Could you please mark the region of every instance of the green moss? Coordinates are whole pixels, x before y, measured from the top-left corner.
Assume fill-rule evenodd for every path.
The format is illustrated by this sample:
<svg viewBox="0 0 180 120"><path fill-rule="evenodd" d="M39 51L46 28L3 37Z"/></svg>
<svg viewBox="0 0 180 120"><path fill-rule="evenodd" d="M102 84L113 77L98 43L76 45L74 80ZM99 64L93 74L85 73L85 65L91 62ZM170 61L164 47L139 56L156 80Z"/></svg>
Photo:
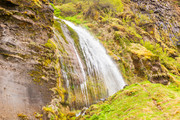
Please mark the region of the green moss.
<svg viewBox="0 0 180 120"><path fill-rule="evenodd" d="M46 42L48 43L45 43L45 47L52 49L52 50L57 49L57 45L54 43L52 39L50 39Z"/></svg>
<svg viewBox="0 0 180 120"><path fill-rule="evenodd" d="M69 31L71 36L74 40L75 44L77 44L79 47L78 43L79 45L79 37L77 33L70 27L67 25L67 27Z"/></svg>
<svg viewBox="0 0 180 120"><path fill-rule="evenodd" d="M43 82L47 82L53 79L55 79L58 77L57 73L59 73L59 68L57 68L59 64L59 63L56 62L59 60L57 53L56 52L57 48L58 49L56 44L53 39L49 39L46 44L42 45L36 45L36 43L31 43L29 47L30 47L36 51L41 51L41 54L33 54L33 58L38 60L38 63L40 64L36 64L34 67L36 68L29 73L31 77L32 77L34 81L38 83L43 84ZM55 77L53 78L51 76L51 75ZM49 70L48 71L48 72L45 71Z"/></svg>
<svg viewBox="0 0 180 120"><path fill-rule="evenodd" d="M147 42L141 42L143 45L144 46L154 54L158 56L159 56L160 60L161 63L169 70L175 70L178 74L178 70L180 67L180 63L175 59L171 57L169 57L170 51L167 51L167 52L163 50L163 48L158 44L153 45L151 42L145 41ZM172 50L173 52L175 51L173 50Z"/></svg>
<svg viewBox="0 0 180 120"><path fill-rule="evenodd" d="M77 17L78 15L70 17L68 17L64 18L67 20L73 22L77 24L81 24L83 22L79 19L77 19Z"/></svg>
<svg viewBox="0 0 180 120"><path fill-rule="evenodd" d="M0 15L8 15L8 16L13 14L13 13L5 9L0 7Z"/></svg>
<svg viewBox="0 0 180 120"><path fill-rule="evenodd" d="M152 53L152 52L148 50L144 47L139 44L131 43L130 48L129 46L129 51L134 54L138 56L139 58L146 59L153 59L151 58L156 57L156 55Z"/></svg>
<svg viewBox="0 0 180 120"><path fill-rule="evenodd" d="M61 25L61 21L55 21L54 24L55 29L59 32L61 36L65 41L67 43L69 42L67 41L65 36L62 30Z"/></svg>
<svg viewBox="0 0 180 120"><path fill-rule="evenodd" d="M50 3L54 10L54 15L59 18L62 18L61 14L61 10L59 9L55 6L53 5L55 4Z"/></svg>
<svg viewBox="0 0 180 120"><path fill-rule="evenodd" d="M172 110L178 110L176 109L179 105L177 103L180 96L180 94L176 92L180 90L180 88L172 84L169 86L164 86L160 84L154 84L147 82L142 82L144 83L135 84L127 87L123 90L120 91L111 97L104 103L98 104L96 105L96 109L92 109L92 107L89 108L86 113L86 114L87 115L82 118L87 119L94 120L92 119L98 120L102 120L104 119L109 120L113 119L114 120L135 119L167 119L167 118L171 119L175 119L179 117L180 113L179 112L175 112Z"/></svg>

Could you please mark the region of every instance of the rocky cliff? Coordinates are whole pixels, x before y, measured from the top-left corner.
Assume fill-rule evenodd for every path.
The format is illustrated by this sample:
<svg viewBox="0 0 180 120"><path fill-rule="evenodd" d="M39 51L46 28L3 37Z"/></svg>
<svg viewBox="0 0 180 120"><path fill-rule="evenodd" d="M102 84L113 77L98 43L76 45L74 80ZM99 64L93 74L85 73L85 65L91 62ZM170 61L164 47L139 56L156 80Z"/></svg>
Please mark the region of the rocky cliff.
<svg viewBox="0 0 180 120"><path fill-rule="evenodd" d="M179 51L180 31L180 14L179 1L174 0L99 0L95 2L90 0L87 2L82 0L70 1L72 0L65 1L55 0L56 6L52 5L54 8L50 6L47 0L1 0L0 3L0 109L0 119L5 120L24 119L28 119L32 120L37 119L106 119L116 119L120 118L129 119L178 119L180 111L178 106L180 77L180 55ZM62 22L53 22L53 8L57 17L65 19L84 26L96 36L105 47L108 53L114 60L117 64L126 82L131 86L124 89L108 99L90 107L87 111L80 112L86 115L75 118L75 112L70 112L69 105L72 109L83 107L83 102L80 88L76 93L73 93L74 85L79 85L81 81L82 76L73 74L77 71L79 74L80 70L77 64L79 62L72 51L73 44L68 44L69 40L74 39L77 48L78 45L78 38L75 32L69 27ZM70 92L67 90L65 78L70 77ZM95 93L99 98L98 89L92 93L96 98ZM42 112L42 108L49 115L47 116ZM63 72L68 72L67 76L63 77ZM87 83L91 86L95 86L91 83ZM71 100L67 97L71 94ZM151 83L162 83L156 85ZM53 32L58 34L53 36Z"/></svg>
<svg viewBox="0 0 180 120"><path fill-rule="evenodd" d="M42 107L43 106L50 102L51 97L49 87L55 86L52 84L48 84L44 82L42 85L38 84L33 81L34 77L32 73L38 69L36 66L40 64L39 60L43 58L43 54L46 50L43 44L47 43L47 40L52 37L52 32L51 27L53 23L53 10L46 0L41 1L37 0L1 0L0 3L0 109L0 120L13 120L18 119L18 117L22 118L27 119L27 117L32 120L35 119L35 112L41 113Z"/></svg>

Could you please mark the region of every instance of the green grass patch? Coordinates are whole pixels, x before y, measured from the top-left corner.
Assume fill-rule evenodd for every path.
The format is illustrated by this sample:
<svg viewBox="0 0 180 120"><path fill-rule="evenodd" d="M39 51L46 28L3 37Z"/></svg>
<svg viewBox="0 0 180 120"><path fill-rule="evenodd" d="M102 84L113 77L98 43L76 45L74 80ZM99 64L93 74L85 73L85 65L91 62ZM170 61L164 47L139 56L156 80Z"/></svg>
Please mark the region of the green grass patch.
<svg viewBox="0 0 180 120"><path fill-rule="evenodd" d="M141 83L132 85L127 87L123 90L120 91L111 97L104 103L100 103L96 105L95 110L93 106L92 106L87 110L87 114L85 119L96 120L118 120L131 119L135 120L144 119L148 120L155 119L159 119L164 120L168 118L171 119L176 119L180 117L180 113L178 112L173 112L175 111L179 111L179 109L180 103L178 102L180 97L180 93L176 91L180 89L180 88L172 84L168 86L166 86L159 84L153 84L147 81ZM90 115L92 116L87 116Z"/></svg>
<svg viewBox="0 0 180 120"><path fill-rule="evenodd" d="M77 16L79 15L74 15L76 16L69 17L65 17L65 20L67 20L77 24L81 24L83 22L79 19L77 19Z"/></svg>

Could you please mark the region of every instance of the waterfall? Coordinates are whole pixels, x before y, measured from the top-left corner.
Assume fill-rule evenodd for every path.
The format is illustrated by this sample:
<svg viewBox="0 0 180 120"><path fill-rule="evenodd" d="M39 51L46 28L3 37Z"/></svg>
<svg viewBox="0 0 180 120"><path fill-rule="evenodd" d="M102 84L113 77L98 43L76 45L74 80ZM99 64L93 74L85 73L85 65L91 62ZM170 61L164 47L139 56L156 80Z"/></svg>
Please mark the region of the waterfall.
<svg viewBox="0 0 180 120"><path fill-rule="evenodd" d="M79 26L76 26L72 23L68 21L65 21L65 23L75 30L77 33L79 37L79 39L80 45L84 55L88 70L88 73L91 74L95 72L101 76L102 76L106 85L107 86L109 95L112 95L125 86L125 83L122 76L119 71L116 65L112 60L107 53L105 49L100 43L97 39L96 39L85 29Z"/></svg>
<svg viewBox="0 0 180 120"><path fill-rule="evenodd" d="M68 21L62 20L65 22L59 22L64 35L65 36L68 43L62 42L62 41L63 37L59 38L56 37L56 39L61 39L58 41L61 41L61 45L65 49L67 54L61 56L68 56L72 59L68 59L69 63L62 63L63 66L61 68L63 72L64 80L66 80L66 86L68 90L69 93L70 91L70 84L74 86L76 88L73 88L71 93L75 95L76 97L76 104L80 105L84 103L84 106L87 106L97 101L102 98L105 98L112 95L124 87L126 84L124 81L122 76L115 63L107 53L103 45L84 28L77 26L72 23ZM77 48L76 44L72 38L67 26L65 25L67 25L74 30L77 34L79 38L79 48ZM66 60L67 62L66 57L62 57L61 62ZM66 67L64 66L68 66L68 64L71 64L71 67ZM72 94L71 97L68 97L72 99ZM61 34L56 32L55 32L57 34ZM81 90L81 94L80 96L80 92Z"/></svg>

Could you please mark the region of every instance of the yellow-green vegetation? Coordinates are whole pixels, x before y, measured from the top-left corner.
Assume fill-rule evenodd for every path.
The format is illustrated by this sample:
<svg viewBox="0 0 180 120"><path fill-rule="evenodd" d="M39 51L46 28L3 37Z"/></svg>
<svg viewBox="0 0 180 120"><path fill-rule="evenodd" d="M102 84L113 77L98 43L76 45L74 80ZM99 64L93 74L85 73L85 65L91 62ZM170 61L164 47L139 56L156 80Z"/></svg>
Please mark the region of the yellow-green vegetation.
<svg viewBox="0 0 180 120"><path fill-rule="evenodd" d="M60 13L62 17L63 15L64 17L72 15L73 16L77 14L77 12L74 4L72 3L68 3L70 4L64 4L60 6L56 6L55 8L60 10L62 12Z"/></svg>
<svg viewBox="0 0 180 120"><path fill-rule="evenodd" d="M63 33L61 26L61 21L54 21L54 28L59 32L61 36L65 41L67 44L68 42L66 39L66 38Z"/></svg>
<svg viewBox="0 0 180 120"><path fill-rule="evenodd" d="M139 44L133 43L131 43L129 49L130 52L134 54L143 59L152 59L152 57L156 56L150 51L146 49L146 48Z"/></svg>
<svg viewBox="0 0 180 120"><path fill-rule="evenodd" d="M159 84L153 84L149 82L144 82L136 84L127 87L123 90L120 91L111 97L106 101L104 102L100 102L97 104L93 105L86 111L86 115L77 119L84 120L82 119L95 120L123 120L127 119L136 120L144 119L148 120L157 119L155 120L162 119L160 120L167 119L179 119L180 115L179 102L180 95L179 90L180 92L180 88L172 84L168 86L166 86Z"/></svg>
<svg viewBox="0 0 180 120"><path fill-rule="evenodd" d="M32 70L30 73L30 75L34 78L32 79L36 82L38 82L42 84L44 82L48 82L46 81L52 80L57 77L59 76L54 76L54 78L51 78L51 75L55 75L60 72L58 66L59 62L58 64L58 59L59 59L57 55L56 56L56 51L57 47L53 40L51 39L49 39L47 43L44 45L36 45L36 43L30 43L32 44L28 47L30 47L35 50L38 51L43 51L42 53L37 55L38 54L33 54L34 58L38 59L38 63L40 63L35 66L35 70ZM49 70L49 73L44 72L47 70Z"/></svg>
<svg viewBox="0 0 180 120"><path fill-rule="evenodd" d="M12 12L9 11L1 7L0 8L0 15L12 15Z"/></svg>
<svg viewBox="0 0 180 120"><path fill-rule="evenodd" d="M154 23L157 19L146 14L143 13L139 10L143 9L143 6L139 6L135 3L128 0L123 0L119 1L115 0L111 1L109 0L101 1L103 0L96 1L90 0L85 2L80 0L74 1L69 0L63 3L61 0L61 4L56 3L55 10L55 15L58 14L62 18L84 26L87 26L89 30L97 36L106 48L110 55L115 59L119 66L124 77L129 84L136 83L140 80L144 80L136 76L136 71L134 71L134 64L132 58L133 57L131 53L137 53L137 55L141 54L140 57L149 59L151 56L155 62L151 64L157 64L158 58L161 67L166 69L168 72L179 76L180 64L177 60L178 56L180 55L178 51L176 46L172 44L172 40L175 42L178 40L175 38L170 39L169 36L170 31L167 31L161 28L157 28ZM153 9L146 12L152 14L154 13ZM137 8L136 12L131 9L131 7ZM143 64L138 68L143 70ZM67 8L62 6L69 6Z"/></svg>
<svg viewBox="0 0 180 120"><path fill-rule="evenodd" d="M54 11L54 15L57 17L61 18L60 12L61 13L60 9L58 9L58 8L53 5L55 4L51 4L52 8L53 6Z"/></svg>
<svg viewBox="0 0 180 120"><path fill-rule="evenodd" d="M122 12L123 10L123 5L121 1L122 0L112 0L114 1L106 0L100 0L97 5L95 1L95 5L92 1L86 1L79 0L75 1L69 2L66 4L58 5L56 6L52 5L55 11L54 12L57 17L63 18L67 20L69 20L73 22L78 24L82 23L86 23L86 20L85 22L84 17L87 17L87 14L92 14L95 20L98 17L100 17L100 13L102 13L106 16L107 15L103 13L114 11ZM100 10L99 7L105 7L107 6L111 8L107 8L109 9L104 8L103 11L97 11L95 10ZM98 6L102 4L104 5L100 6ZM95 6L95 7L92 6L96 5Z"/></svg>
<svg viewBox="0 0 180 120"><path fill-rule="evenodd" d="M16 115L18 116L20 120L29 120L27 115L20 113Z"/></svg>
<svg viewBox="0 0 180 120"><path fill-rule="evenodd" d="M40 120L42 120L43 114L37 113L36 112L34 113L35 117L36 118Z"/></svg>
<svg viewBox="0 0 180 120"><path fill-rule="evenodd" d="M48 1L49 0L9 0L10 2L16 5L17 4L22 6L26 6L37 7L42 7L42 4L46 3L44 4L49 4Z"/></svg>
<svg viewBox="0 0 180 120"><path fill-rule="evenodd" d="M142 44L149 50L153 52L154 54L158 55L162 64L169 70L170 70L170 72L174 74L179 75L180 66L180 62L178 61L178 57L177 57L174 59L173 57L169 56L170 52L176 53L178 51L173 49L167 48L166 50L162 50L164 49L158 44L153 45L153 44L147 41L148 42L143 42Z"/></svg>
<svg viewBox="0 0 180 120"><path fill-rule="evenodd" d="M50 104L44 107L43 106L43 111L49 116L47 117L51 119L49 120L66 120L66 118L70 118L69 119L75 116L75 113L69 111L69 109L66 104L68 104L66 100L65 102L65 96L63 95L67 94L66 90L63 87L63 81L61 77L61 68L59 60L59 56L61 51L58 49L60 49L58 45L55 41L54 39L49 39L46 44L42 45L36 45L35 43L31 43L30 47L35 50L38 51L42 51L40 55L34 54L33 55L35 59L38 59L38 63L35 67L36 69L30 72L30 74L36 83L44 84L46 82L51 83L49 82L55 83L51 88L50 90L53 92L53 96L54 96ZM37 113L35 115L36 118L41 119L42 119L42 115ZM19 117L25 117L20 114L21 116ZM65 104L64 106L62 105Z"/></svg>

